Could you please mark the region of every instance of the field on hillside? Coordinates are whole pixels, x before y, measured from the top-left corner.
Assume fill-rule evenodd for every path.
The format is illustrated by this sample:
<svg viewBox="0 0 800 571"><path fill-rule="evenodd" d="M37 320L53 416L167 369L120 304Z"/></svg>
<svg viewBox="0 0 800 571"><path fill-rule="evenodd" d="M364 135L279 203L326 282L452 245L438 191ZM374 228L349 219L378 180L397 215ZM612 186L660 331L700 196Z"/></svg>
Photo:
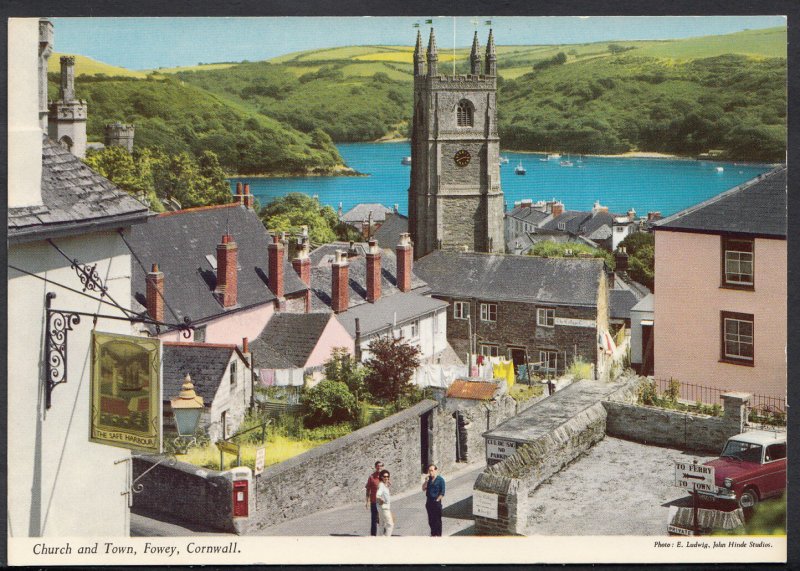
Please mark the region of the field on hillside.
<svg viewBox="0 0 800 571"><path fill-rule="evenodd" d="M132 70L107 64L82 55L74 55L75 59L75 76L88 75L92 76L102 74L111 77L120 77L145 78L147 74L145 72ZM68 54L54 52L48 60L48 72L60 72L60 57Z"/></svg>

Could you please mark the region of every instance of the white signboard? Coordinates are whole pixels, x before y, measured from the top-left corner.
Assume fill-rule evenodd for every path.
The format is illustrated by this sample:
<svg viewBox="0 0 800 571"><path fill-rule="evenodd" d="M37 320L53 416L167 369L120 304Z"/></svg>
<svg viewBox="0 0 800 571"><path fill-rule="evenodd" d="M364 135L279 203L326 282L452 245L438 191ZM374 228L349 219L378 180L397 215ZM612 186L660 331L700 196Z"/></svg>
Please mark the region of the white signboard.
<svg viewBox="0 0 800 571"><path fill-rule="evenodd" d="M555 317L554 322L557 325L577 327L589 328L596 329L596 323L594 320L578 319Z"/></svg>
<svg viewBox="0 0 800 571"><path fill-rule="evenodd" d="M694 463L675 461L675 486L695 491L705 491L712 492L716 491L714 467Z"/></svg>
<svg viewBox="0 0 800 571"><path fill-rule="evenodd" d="M256 450L255 467L254 474L259 475L263 472L265 465L265 447L261 447Z"/></svg>
<svg viewBox="0 0 800 571"><path fill-rule="evenodd" d="M472 498L473 500L473 515L480 516L491 519L498 519L498 510L499 496L496 494L475 490L474 489Z"/></svg>
<svg viewBox="0 0 800 571"><path fill-rule="evenodd" d="M490 437L486 439L486 455L487 461L501 461L509 456L513 455L517 447L517 443L513 441L499 439Z"/></svg>

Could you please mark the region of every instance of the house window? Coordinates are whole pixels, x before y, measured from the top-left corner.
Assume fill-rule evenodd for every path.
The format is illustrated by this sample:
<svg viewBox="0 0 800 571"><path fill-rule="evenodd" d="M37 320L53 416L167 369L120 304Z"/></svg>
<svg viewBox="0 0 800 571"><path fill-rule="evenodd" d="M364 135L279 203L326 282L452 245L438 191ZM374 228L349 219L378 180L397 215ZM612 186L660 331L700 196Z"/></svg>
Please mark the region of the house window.
<svg viewBox="0 0 800 571"><path fill-rule="evenodd" d="M416 339L419 335L419 322L420 321L416 320L410 324L410 338L412 339Z"/></svg>
<svg viewBox="0 0 800 571"><path fill-rule="evenodd" d="M480 354L485 357L499 357L499 346L495 345L491 345L481 344L480 347Z"/></svg>
<svg viewBox="0 0 800 571"><path fill-rule="evenodd" d="M469 319L470 315L470 307L468 302L456 301L454 304L454 319Z"/></svg>
<svg viewBox="0 0 800 571"><path fill-rule="evenodd" d="M469 127L473 126L473 111L472 106L467 100L463 100L459 102L457 110L457 125L460 127Z"/></svg>
<svg viewBox="0 0 800 571"><path fill-rule="evenodd" d="M563 222L558 222L557 225L558 230L564 231L566 227L565 223Z"/></svg>
<svg viewBox="0 0 800 571"><path fill-rule="evenodd" d="M754 317L750 314L727 312L721 312L722 342L722 361L738 364L752 365L754 360Z"/></svg>
<svg viewBox="0 0 800 571"><path fill-rule="evenodd" d="M557 352L549 350L543 350L539 352L539 360L540 370L547 372L557 372Z"/></svg>
<svg viewBox="0 0 800 571"><path fill-rule="evenodd" d="M230 363L230 383L233 387L236 383L237 364L236 361L234 361Z"/></svg>
<svg viewBox="0 0 800 571"><path fill-rule="evenodd" d="M544 327L554 327L554 316L555 310L552 308L537 308L537 325Z"/></svg>
<svg viewBox="0 0 800 571"><path fill-rule="evenodd" d="M622 226L617 226L616 228L615 226L615 231L618 233L622 233L624 229Z"/></svg>
<svg viewBox="0 0 800 571"><path fill-rule="evenodd" d="M206 339L206 326L195 327L194 334L194 343L205 343Z"/></svg>
<svg viewBox="0 0 800 571"><path fill-rule="evenodd" d="M752 289L754 282L754 241L745 239L737 239L722 237L723 261L723 274L722 276L723 286Z"/></svg>
<svg viewBox="0 0 800 571"><path fill-rule="evenodd" d="M480 316L482 321L493 322L497 322L497 304L487 303L482 303L480 309Z"/></svg>

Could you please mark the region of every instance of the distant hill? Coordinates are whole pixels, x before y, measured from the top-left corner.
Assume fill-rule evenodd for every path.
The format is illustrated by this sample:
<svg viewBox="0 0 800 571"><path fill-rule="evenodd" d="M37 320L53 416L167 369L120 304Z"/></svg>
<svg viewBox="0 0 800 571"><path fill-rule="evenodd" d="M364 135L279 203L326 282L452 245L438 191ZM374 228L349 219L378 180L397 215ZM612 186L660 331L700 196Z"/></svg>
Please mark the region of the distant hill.
<svg viewBox="0 0 800 571"><path fill-rule="evenodd" d="M85 75L95 76L100 74L111 77L119 77L146 78L146 72L130 70L126 68L115 66L98 61L86 56L78 55L74 55L75 59L75 70L76 76ZM48 72L60 72L60 57L66 55L73 55L54 52L48 60Z"/></svg>
<svg viewBox="0 0 800 571"><path fill-rule="evenodd" d="M785 161L786 131L786 29L782 27L678 40L600 42L568 45L498 46L498 119L504 149L582 153L617 153L631 150L658 151L690 156L711 149L724 149L733 160ZM238 144L224 132L244 124L280 134L304 166L317 162L326 169L331 154L324 137L337 141L364 141L407 136L410 115L413 47L409 46L352 46L291 53L268 61L212 64L156 70L148 81L117 82L126 95L122 98L100 88L108 79L83 76L87 91L113 100L116 107L96 102L111 119L123 115L141 123L143 140L137 123L137 141L197 147L205 143L225 153L224 166L236 165L237 155L226 147ZM440 45L440 72L468 72L468 48L452 51ZM162 89L173 93L181 88L183 96L168 96L171 107L163 113L145 113ZM235 121L214 121L220 112L194 103L211 101ZM258 162L259 169L276 168L275 151Z"/></svg>

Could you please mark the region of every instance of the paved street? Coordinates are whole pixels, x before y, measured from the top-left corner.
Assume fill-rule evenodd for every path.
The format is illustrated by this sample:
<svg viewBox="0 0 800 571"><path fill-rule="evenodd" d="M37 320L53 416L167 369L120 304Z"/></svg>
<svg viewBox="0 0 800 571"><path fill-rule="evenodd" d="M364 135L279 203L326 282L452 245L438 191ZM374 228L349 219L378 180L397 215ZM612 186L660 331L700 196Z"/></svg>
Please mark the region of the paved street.
<svg viewBox="0 0 800 571"><path fill-rule="evenodd" d="M363 503L329 510L291 521L253 533L253 535L286 536L369 536L370 515ZM443 535L471 535L473 526L472 513L472 486L485 465L482 461L471 464L455 473L441 473L446 481L446 495L444 499L443 520ZM393 536L429 536L424 494L420 488L392 496L392 511L396 520Z"/></svg>

